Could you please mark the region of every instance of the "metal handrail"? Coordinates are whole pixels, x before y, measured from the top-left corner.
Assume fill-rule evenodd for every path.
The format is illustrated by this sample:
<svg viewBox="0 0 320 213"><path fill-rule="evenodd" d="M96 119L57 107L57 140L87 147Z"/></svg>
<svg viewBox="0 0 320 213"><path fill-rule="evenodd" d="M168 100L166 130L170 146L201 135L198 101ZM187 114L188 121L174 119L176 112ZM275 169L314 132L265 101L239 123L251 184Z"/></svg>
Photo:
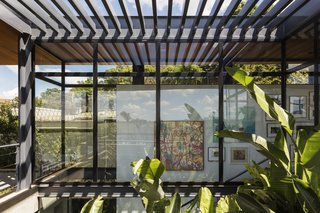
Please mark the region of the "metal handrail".
<svg viewBox="0 0 320 213"><path fill-rule="evenodd" d="M21 144L17 143L12 144L0 145L0 148L4 148L9 147L18 146Z"/></svg>

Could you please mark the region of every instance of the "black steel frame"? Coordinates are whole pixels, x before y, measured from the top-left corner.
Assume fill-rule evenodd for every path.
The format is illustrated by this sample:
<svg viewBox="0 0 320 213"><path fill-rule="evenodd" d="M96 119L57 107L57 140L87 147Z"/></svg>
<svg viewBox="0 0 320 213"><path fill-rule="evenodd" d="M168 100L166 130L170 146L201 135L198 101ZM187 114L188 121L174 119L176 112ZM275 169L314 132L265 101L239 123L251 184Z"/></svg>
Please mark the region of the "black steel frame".
<svg viewBox="0 0 320 213"><path fill-rule="evenodd" d="M208 39L207 35L222 5L221 1L217 1L212 9L210 18L208 18L201 38L182 38L182 32L185 26L186 16L189 2L188 0L184 8L184 15L182 16L178 35L176 38L169 38L172 23L172 0L169 0L168 14L167 37L163 38L156 38L158 31L158 18L157 14L156 1L152 0L153 9L154 37L146 41L140 37L134 39L125 37L121 39L117 38L102 40L100 41L120 41L130 43L144 42L149 43L155 43L156 47L156 73L142 73L143 76L151 76L156 78L156 157L160 159L160 121L161 77L178 77L184 73L160 73L160 46L162 42L178 42L178 44L185 42L209 42L207 47L210 47L209 43L218 42L218 54L210 56L212 62L218 58L219 68L219 73L188 73L186 77L197 77L197 76L210 78L219 77L219 130L223 129L223 88L223 84L225 76L224 65L225 63L224 56L229 54L224 52L224 46L230 38L223 39L215 38ZM31 82L32 101L31 105L33 109L35 105L34 100L35 96L34 91L33 77L43 80L61 87L61 102L62 106L61 121L62 134L61 161L63 164L65 160L65 93L65 87L93 87L93 151L94 155L93 162L93 180L97 182L98 165L97 152L97 114L97 95L98 87L112 87L112 85L99 85L97 79L100 76L128 76L135 77L142 74L138 72L128 73L98 73L98 40L89 40L93 47L93 65L92 72L84 73L65 73L65 66L66 61L61 61L61 73L36 73L30 77ZM24 159L20 157L19 168L19 188L28 188L32 184L32 180L29 169L33 167L35 159L33 150L34 142L34 111L30 110L31 116L30 120L31 124L32 137L27 139L26 147L20 146L19 153L23 155ZM286 109L286 76L298 69L287 70L286 53L286 40L300 30L300 26L284 38L272 42L281 42L281 71L274 73L254 73L251 75L274 76L280 76L282 81L281 85L282 101L282 106ZM42 0L36 0L37 5L51 15L52 19L61 25L64 30L70 34L72 30L76 29L81 36L84 32L83 26L78 19L68 12L67 8L56 1L53 2L65 15L69 20L74 28L68 25L66 20L53 14L52 7L51 9L44 5ZM314 124L319 124L319 55L318 51L320 44L318 37L319 35L318 23L314 17L303 25L309 25L311 20L314 24L314 32L315 36L314 45L314 62L315 117ZM267 10L272 1L266 1L262 8L257 10L258 16L247 20L242 19L232 20L231 27L244 26L248 27L254 24L260 27L267 25L280 25L284 22L278 23L273 23L271 19L264 19L259 21L263 12ZM36 20L35 27L46 33L47 29L42 28L43 23L56 33L59 31L50 19L47 23L40 14L36 15L31 11L35 15L23 15L19 10L24 4L16 8L8 1L4 1L4 5L27 20ZM223 141L222 137L219 141L219 182L214 182L196 183L187 189L187 191L192 191L196 185L212 185L212 187L217 187L217 185L226 184L223 180ZM70 76L92 76L94 81L92 85L79 85L65 84L65 77ZM30 73L34 73L34 45L32 41L23 49L19 48L19 67L28 60L24 54L32 50L32 66L28 68ZM110 30L105 20L101 20L97 11L96 5L93 5L91 1L86 0L88 5L97 18L95 21L99 22L105 34L108 34ZM114 13L110 5L103 1L118 35L122 33L120 22ZM129 33L133 34L133 26L131 18L128 14L125 2L121 0L121 6ZM218 25L222 27L229 23L232 14L240 1L237 1L232 8L229 8L227 16L220 20ZM145 23L145 17L142 16L141 6L137 4L138 16L141 27L142 35L146 34ZM27 96L24 86L30 86L20 84L20 102L19 113L29 113L21 110L21 103L25 103ZM272 17L282 11L286 4L281 1L278 2L282 2L279 7L272 10ZM248 14L257 1L248 1L246 11L242 11L243 14ZM303 7L302 3L295 6L289 14L288 17L292 16L296 11ZM84 21L91 30L94 31L92 22L86 17ZM72 42L88 42L88 39L82 39L76 36ZM55 81L49 78L51 76L61 76L61 83ZM32 165L27 171L20 167L26 162ZM40 184L40 192L54 191L44 186L41 190L41 181ZM193 27L197 28L201 18L197 18L193 23ZM83 15L82 9L74 3L72 3L79 13ZM174 188L179 187L187 183L176 182ZM40 45L47 40L36 39L36 43ZM20 123L20 133L23 132L25 127ZM51 42L60 43L65 40L52 40ZM204 7L202 4L199 15L203 12ZM26 35L24 33L20 39L20 43ZM27 153L25 149L31 149L31 153ZM59 190L65 189L61 184ZM23 77L20 72L19 81ZM29 122L21 119L20 118L20 122ZM260 42L257 39L250 42ZM23 172L28 176L22 177ZM124 58L120 55L122 61L124 62ZM193 28L192 35L196 32ZM227 63L232 63L232 58ZM234 187L240 183L234 183ZM204 60L206 56L200 57ZM208 52L210 48L206 48ZM116 54L120 54L118 50Z"/></svg>

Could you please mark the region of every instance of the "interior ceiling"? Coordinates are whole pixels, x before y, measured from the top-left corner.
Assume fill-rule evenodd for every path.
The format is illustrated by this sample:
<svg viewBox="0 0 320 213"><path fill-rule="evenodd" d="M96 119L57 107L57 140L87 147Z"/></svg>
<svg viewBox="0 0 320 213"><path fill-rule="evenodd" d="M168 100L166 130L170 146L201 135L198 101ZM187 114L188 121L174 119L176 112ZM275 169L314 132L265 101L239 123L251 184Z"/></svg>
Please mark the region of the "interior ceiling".
<svg viewBox="0 0 320 213"><path fill-rule="evenodd" d="M19 35L20 33L7 24L0 20L0 65L18 65L18 45ZM50 65L55 64L61 64L60 60L47 53L44 49L37 47L36 50L36 64L46 64Z"/></svg>

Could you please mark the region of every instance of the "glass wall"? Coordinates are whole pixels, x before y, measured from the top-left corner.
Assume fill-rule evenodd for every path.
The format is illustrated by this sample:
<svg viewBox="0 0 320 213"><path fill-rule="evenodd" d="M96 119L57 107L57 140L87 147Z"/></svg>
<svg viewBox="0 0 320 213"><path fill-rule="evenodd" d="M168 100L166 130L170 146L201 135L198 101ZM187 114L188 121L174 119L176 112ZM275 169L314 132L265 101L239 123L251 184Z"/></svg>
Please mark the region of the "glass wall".
<svg viewBox="0 0 320 213"><path fill-rule="evenodd" d="M50 153L42 150L36 152L36 176L41 177L54 171L61 170L49 181L91 181L96 174L99 181L106 182L113 181L117 182L130 181L132 177L130 163L146 157L154 158L158 153L167 171L163 177L163 181L172 182L216 182L222 177L223 181L240 181L251 176L247 173L237 176L245 170L244 165L254 162L268 164L256 148L245 142L226 138L222 140L223 153L219 153L219 139L212 135L218 129L227 129L256 134L272 142L280 128L279 124L263 112L243 87L237 84L223 71L223 81L220 82L218 69L219 47L217 43L190 43L165 43L160 45L160 85L156 84L155 62L156 58L156 43L141 43L133 44L109 43L98 45L98 77L94 80L92 59L93 45L85 44L88 49L85 53L85 62L80 62L81 54L76 52L76 62L67 64L64 78L58 65L44 67L36 66L39 79L36 83L36 124L38 136L36 142L41 149L50 149ZM237 67L249 73L268 95L281 105L283 97L281 89L281 80L284 76L281 70L281 46L279 42L245 42L240 44L228 43L223 44L224 62L229 66ZM314 68L309 60L312 54L307 53L306 58L298 58L293 45L302 39L288 39L287 48L286 97L285 101L286 109L296 117L296 129L314 126ZM46 140L53 142L41 148L40 144L42 135L46 135ZM53 116L44 118L38 115L42 109L50 112ZM79 44L69 44L65 47L83 49ZM299 45L300 52L313 47L309 46ZM97 168L95 164L94 147L97 147ZM48 162L52 163L45 169L41 168ZM219 119L223 119L223 125L219 126ZM219 165L219 158L222 158L223 165ZM75 53L69 52L70 60ZM42 78L47 72L47 80ZM223 89L219 90L219 84L223 85ZM160 125L160 135L156 130ZM223 166L223 174L218 173ZM140 62L149 62L142 66ZM160 145L160 149L156 150L156 145ZM50 72L58 73L55 77ZM219 98L219 91L224 96ZM160 120L155 118L160 114ZM157 102L160 106L157 110ZM160 140L155 139L160 136Z"/></svg>

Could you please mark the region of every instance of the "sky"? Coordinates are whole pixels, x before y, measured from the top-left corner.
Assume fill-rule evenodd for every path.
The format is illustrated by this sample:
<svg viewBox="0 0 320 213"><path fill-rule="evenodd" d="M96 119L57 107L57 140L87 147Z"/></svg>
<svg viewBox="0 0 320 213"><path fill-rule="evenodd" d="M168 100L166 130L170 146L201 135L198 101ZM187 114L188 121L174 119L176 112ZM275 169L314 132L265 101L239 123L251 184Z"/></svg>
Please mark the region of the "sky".
<svg viewBox="0 0 320 213"><path fill-rule="evenodd" d="M157 12L159 16L167 15L168 7L168 0L157 0ZM148 16L152 15L152 0L140 0L143 15ZM182 15L185 0L173 0L173 15ZM190 0L190 2L188 10L187 15L192 16L196 14L202 1L200 0ZM127 6L129 15L134 16L138 15L135 3L135 0L124 0ZM116 15L121 16L123 15L120 5L118 0L111 0L111 4L113 8ZM204 10L203 15L209 15L212 7L215 1L213 0L208 1ZM218 15L223 15L227 7L232 0L225 0ZM100 11L99 12L103 15L108 15L108 14L103 5L101 1L97 1L97 5ZM89 8L86 5L85 0L78 0L84 7L86 11L89 15L93 15ZM72 12L77 15L77 13L66 0L63 1L70 7Z"/></svg>
<svg viewBox="0 0 320 213"><path fill-rule="evenodd" d="M0 65L0 98L12 99L18 96L18 65ZM66 65L66 72L92 72L92 65ZM51 84L47 83L41 80L36 79L36 96L38 96L48 88L59 88ZM50 66L46 65L41 66L36 66L36 72L60 72L60 65L54 65ZM69 77L65 82L69 84L77 83L77 81L85 80L88 77ZM103 72L108 69L115 67L114 65L103 65L98 67L98 71ZM51 79L61 82L59 77L57 77Z"/></svg>

